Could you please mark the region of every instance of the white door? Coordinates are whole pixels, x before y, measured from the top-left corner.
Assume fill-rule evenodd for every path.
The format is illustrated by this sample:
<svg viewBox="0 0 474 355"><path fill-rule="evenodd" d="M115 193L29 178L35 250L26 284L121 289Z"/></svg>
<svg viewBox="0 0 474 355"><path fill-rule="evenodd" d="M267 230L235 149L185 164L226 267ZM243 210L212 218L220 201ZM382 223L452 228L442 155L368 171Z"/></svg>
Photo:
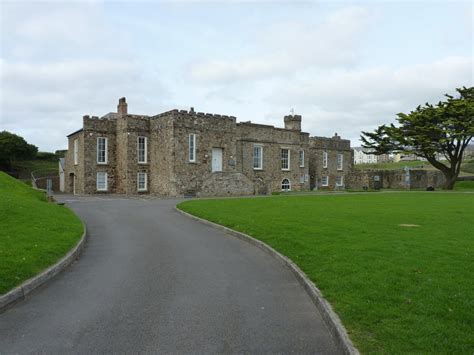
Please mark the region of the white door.
<svg viewBox="0 0 474 355"><path fill-rule="evenodd" d="M212 151L212 172L218 172L222 171L222 148L213 148Z"/></svg>

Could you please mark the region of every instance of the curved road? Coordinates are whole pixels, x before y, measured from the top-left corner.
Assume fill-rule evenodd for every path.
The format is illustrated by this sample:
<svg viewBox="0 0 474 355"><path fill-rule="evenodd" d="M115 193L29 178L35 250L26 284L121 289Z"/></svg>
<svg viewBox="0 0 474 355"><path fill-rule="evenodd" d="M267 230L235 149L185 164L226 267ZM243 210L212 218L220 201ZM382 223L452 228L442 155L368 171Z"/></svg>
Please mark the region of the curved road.
<svg viewBox="0 0 474 355"><path fill-rule="evenodd" d="M25 300L0 315L0 353L128 353L149 352L172 353L340 353L316 308L290 271L259 249L238 239L176 213L173 209L178 200L168 200L110 197L63 197L67 203L85 222L88 228L89 240L81 258L47 285L37 290Z"/></svg>

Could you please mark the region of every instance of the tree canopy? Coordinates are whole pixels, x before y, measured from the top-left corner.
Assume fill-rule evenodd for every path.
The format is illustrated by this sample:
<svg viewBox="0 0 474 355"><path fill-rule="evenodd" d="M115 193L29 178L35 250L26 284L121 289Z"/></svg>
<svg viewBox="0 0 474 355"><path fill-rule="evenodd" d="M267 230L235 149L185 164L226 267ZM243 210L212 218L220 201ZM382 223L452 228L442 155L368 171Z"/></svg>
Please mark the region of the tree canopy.
<svg viewBox="0 0 474 355"><path fill-rule="evenodd" d="M437 169L444 173L446 180L445 188L452 189L459 174L464 152L474 135L474 87L468 88L464 87L456 89L458 94L456 97L446 94L446 100L441 101L434 105L427 103L406 114L401 112L397 116L398 125L381 125L373 132L362 132L361 139L364 147L374 154L401 153L413 154L426 159ZM441 154L442 159L438 158Z"/></svg>
<svg viewBox="0 0 474 355"><path fill-rule="evenodd" d="M15 160L29 159L35 157L38 149L35 145L29 144L21 137L15 134L11 133L7 131L2 131L0 134L0 165L8 168L11 166L11 162Z"/></svg>

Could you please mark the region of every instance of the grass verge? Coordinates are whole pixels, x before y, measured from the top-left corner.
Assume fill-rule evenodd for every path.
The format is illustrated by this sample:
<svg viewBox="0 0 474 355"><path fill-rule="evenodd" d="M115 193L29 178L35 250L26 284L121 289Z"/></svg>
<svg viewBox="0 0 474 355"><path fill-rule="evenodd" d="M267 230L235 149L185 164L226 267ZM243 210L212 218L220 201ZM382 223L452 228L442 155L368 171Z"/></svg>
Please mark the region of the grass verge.
<svg viewBox="0 0 474 355"><path fill-rule="evenodd" d="M243 232L263 241L291 259L313 280L340 316L356 346L364 353L472 353L474 349L474 284L471 279L474 274L474 199L473 195L460 193L436 194L414 192L410 193L351 194L308 196L278 196L266 198L203 200L186 201L177 206L184 211Z"/></svg>
<svg viewBox="0 0 474 355"><path fill-rule="evenodd" d="M56 262L77 244L83 232L82 223L74 213L66 207L46 202L45 194L29 187L20 181L13 178L0 171L0 294L4 294L14 287L37 274Z"/></svg>

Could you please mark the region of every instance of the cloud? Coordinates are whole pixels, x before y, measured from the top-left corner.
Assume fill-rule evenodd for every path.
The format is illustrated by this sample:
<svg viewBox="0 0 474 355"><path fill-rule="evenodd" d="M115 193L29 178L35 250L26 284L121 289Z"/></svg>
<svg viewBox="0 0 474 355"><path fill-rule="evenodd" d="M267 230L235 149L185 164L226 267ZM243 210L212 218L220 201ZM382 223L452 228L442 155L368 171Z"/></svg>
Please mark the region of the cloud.
<svg viewBox="0 0 474 355"><path fill-rule="evenodd" d="M191 64L187 70L190 79L199 83L232 83L236 81L254 80L284 75L293 74L311 67L328 68L353 65L358 57L357 45L360 38L372 21L374 14L362 7L346 7L330 15L321 23L317 24L294 21L287 22L269 27L256 36L253 54L235 59L222 59L204 60Z"/></svg>
<svg viewBox="0 0 474 355"><path fill-rule="evenodd" d="M114 110L118 97L127 96L133 107L138 107L148 113L155 112L161 101L167 94L160 82L151 73L145 73L139 62L135 60L130 38L126 32L105 22L103 4L93 2L67 3L10 3L2 4L3 10L1 17L2 31L5 35L2 39L2 58L0 58L0 79L1 85L0 108L0 130L6 129L24 135L27 140L47 150L54 150L67 144L65 135L81 127L83 114L93 114L100 115ZM152 105L148 98L158 95Z"/></svg>
<svg viewBox="0 0 474 355"><path fill-rule="evenodd" d="M299 111L305 113L303 123L304 127L313 134L320 135L331 135L335 129L341 134L354 139L358 137L361 130L371 130L381 124L391 122L398 112L407 112L413 109L418 105L427 102L435 103L443 98L443 94L447 93L454 94L456 87L473 86L473 62L471 57L447 57L430 63L415 65L408 65L396 68L384 66L364 69L338 69L322 72L293 80L291 84L280 87L267 96L266 100L273 110L279 107L283 110L288 107L296 107Z"/></svg>

